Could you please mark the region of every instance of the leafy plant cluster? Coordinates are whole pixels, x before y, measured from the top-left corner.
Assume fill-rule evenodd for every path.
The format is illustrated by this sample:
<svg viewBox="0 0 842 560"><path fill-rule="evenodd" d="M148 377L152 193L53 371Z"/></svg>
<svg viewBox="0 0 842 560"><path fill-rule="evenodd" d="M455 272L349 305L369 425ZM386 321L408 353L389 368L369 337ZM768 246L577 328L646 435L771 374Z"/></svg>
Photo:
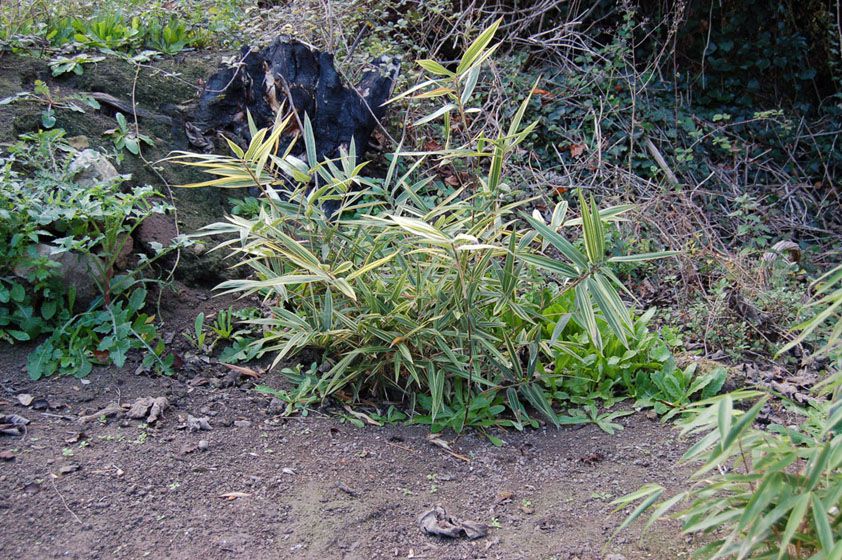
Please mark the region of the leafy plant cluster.
<svg viewBox="0 0 842 560"><path fill-rule="evenodd" d="M255 343L260 337L259 329L248 323L260 317L260 309L249 307L234 310L230 305L228 309L220 309L210 321L203 312L198 314L195 319L193 333L183 334L199 352L213 353L218 350L218 358L221 362L232 364L240 362L248 362L260 355L260 348ZM213 336L209 341L208 335Z"/></svg>
<svg viewBox="0 0 842 560"><path fill-rule="evenodd" d="M764 429L756 424L770 396L754 391L740 391L690 404L683 409L682 433L695 441L682 458L682 462L698 465L689 489L667 498L665 488L650 483L614 502L621 509L637 504L617 531L648 513L647 528L668 514L681 520L685 532L706 534L705 544L696 552L702 557L713 558L837 559L842 554L842 351L842 267L836 266L814 282L815 295L808 307L814 311L811 318L798 326L799 335L782 348L781 352L808 342L811 335L823 330L822 342L814 347L812 357L826 359L825 375L814 388L812 398L804 405L779 395L792 422L787 425L772 423Z"/></svg>
<svg viewBox="0 0 842 560"><path fill-rule="evenodd" d="M136 262L129 262L126 249L135 230L150 214L166 212L169 207L151 187L124 188L122 179L77 183L71 164L75 152L64 140L64 130L56 129L22 136L2 157L2 179L0 183L0 300L0 338L8 342L30 341L44 335L48 337L28 357L28 371L34 379L56 374L86 375L95 363L123 364L130 348L146 349L146 365L168 366L163 343L157 336L152 317L142 312L146 304L147 292L142 274L170 249L160 246L152 256L139 254ZM96 294L90 302L79 302L74 284L66 279L68 272L86 279L96 287Z"/></svg>
<svg viewBox="0 0 842 560"><path fill-rule="evenodd" d="M24 9L11 3L0 9L0 45L18 51L31 52L45 49L58 50L62 53L54 61L53 70L56 75L67 72L83 73L83 64L93 61L91 56L81 51L90 50L131 53L147 50L173 55L189 47L203 47L213 43L220 33L230 33L242 17L246 4L240 1L224 0L209 3L193 1L170 3L157 1L141 2L132 0L128 2L59 3L36 1Z"/></svg>
<svg viewBox="0 0 842 560"><path fill-rule="evenodd" d="M100 109L100 103L93 98L83 94L62 95L60 92L54 91L44 82L40 80L35 80L32 91L23 91L12 96L0 99L0 106L15 103L32 103L42 107L41 118L41 126L47 130L55 127L57 122L56 113L57 108L83 113L86 108Z"/></svg>
<svg viewBox="0 0 842 560"><path fill-rule="evenodd" d="M800 416L799 426L770 425L765 431L753 425L767 399L762 398L744 412L734 409L734 401L758 398L760 393L745 391L695 403L684 410L688 417L682 422L682 432L698 441L683 455L683 461L699 465L689 489L664 500L665 488L651 483L615 502L619 508L639 504L619 529L626 526L649 510L652 514L646 528L681 505L685 506L677 514L686 533L703 533L711 536L696 553L708 558L836 559L842 554L842 517L839 506L842 500L842 407L839 400L818 399L807 408L788 402L789 412Z"/></svg>
<svg viewBox="0 0 842 560"><path fill-rule="evenodd" d="M553 405L577 397L594 405L596 390L614 403L616 394L628 394L632 383L642 403L654 398L676 402L702 390L705 384L684 383L677 368L665 368L670 352L645 326L651 314L636 321L619 294L624 288L612 270L614 264L660 258L670 253L608 257L605 234L631 207L626 205L601 209L579 193L580 218L569 219L567 202L559 202L550 214L528 213L529 200L507 200L504 187L507 162L538 124L522 124L530 96L516 110L507 126L469 136L459 124L481 111L471 103L482 65L492 53L493 25L468 48L454 71L432 60L418 61L430 78L400 96L441 101L440 106L414 125L442 120L441 150L393 153L385 178L364 177L353 143L337 160L317 161L310 121L305 114L303 134L307 161L276 152L278 139L292 115L278 121L272 131L252 129L252 143L244 150L231 143L232 156L179 153L172 160L203 169L214 178L189 187L258 188L262 191L260 213L228 217L228 221L207 226L203 233L229 237L224 244L254 276L225 282L218 287L228 292L262 295L271 312L252 322L263 327L264 337L255 343L261 353L275 354L274 364L306 348L322 349L324 362L307 393L355 400L368 393L405 399L419 414L414 421L432 424L434 430L501 425L519 428L537 423L530 409L556 424L566 422ZM473 171L477 181L448 195L430 194L431 166L457 163ZM582 232L578 245L567 239L574 227ZM656 372L675 380L659 382Z"/></svg>

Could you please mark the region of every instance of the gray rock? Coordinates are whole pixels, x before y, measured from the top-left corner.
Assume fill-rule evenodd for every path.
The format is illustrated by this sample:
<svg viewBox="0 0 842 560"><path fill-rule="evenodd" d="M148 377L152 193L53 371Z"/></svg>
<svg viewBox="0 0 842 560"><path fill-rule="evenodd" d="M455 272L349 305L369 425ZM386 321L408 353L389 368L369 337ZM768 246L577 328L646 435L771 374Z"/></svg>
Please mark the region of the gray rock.
<svg viewBox="0 0 842 560"><path fill-rule="evenodd" d="M46 244L37 244L36 251L40 254L59 264L60 275L66 287L74 287L76 292L76 310L85 308L99 293L93 274L94 269L94 263L91 257L73 252L52 253L53 247ZM19 266L14 269L14 275L25 279L33 269L29 267Z"/></svg>
<svg viewBox="0 0 842 560"><path fill-rule="evenodd" d="M78 185L85 187L89 187L94 185L113 181L121 176L116 169L106 157L106 156L92 149L85 149L75 155L71 162L68 170L71 176Z"/></svg>
<svg viewBox="0 0 842 560"><path fill-rule="evenodd" d="M188 430L192 432L207 430L212 430L212 427L209 423L207 417L195 417L188 414L187 423Z"/></svg>

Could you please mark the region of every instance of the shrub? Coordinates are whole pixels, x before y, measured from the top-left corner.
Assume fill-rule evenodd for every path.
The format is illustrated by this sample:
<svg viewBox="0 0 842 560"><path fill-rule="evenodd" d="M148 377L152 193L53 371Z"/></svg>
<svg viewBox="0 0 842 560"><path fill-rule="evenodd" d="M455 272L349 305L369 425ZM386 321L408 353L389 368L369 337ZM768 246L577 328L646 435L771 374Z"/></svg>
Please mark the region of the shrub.
<svg viewBox="0 0 842 560"><path fill-rule="evenodd" d="M230 292L262 294L270 304L272 314L255 322L265 328L260 350L276 354L274 365L304 348L320 348L328 365L312 388L323 398L337 393L358 397L365 391L405 397L422 409L435 429L502 424L519 427L532 422L524 402L555 423L559 421L544 386L570 373L539 371L540 358L564 352L575 342L561 338L563 328L545 331L550 319L543 313L566 299L571 320L586 334L588 346L603 357L606 347L629 346L639 333L617 290L622 286L611 270L612 263L657 258L666 254L606 257L605 229L631 207L626 205L602 209L579 193L581 218L567 221L567 202L557 204L550 218L524 211L532 199L505 202L504 170L508 158L538 124L521 125L529 97L515 111L507 129L470 132L461 124L480 110L469 105L483 63L495 48L489 46L496 25L479 35L453 71L430 59L418 62L432 77L398 98L443 99L443 104L415 125L443 120L443 149L426 153L393 153L385 179L363 178L353 142L337 161L317 161L310 123L305 114L303 132L307 161L273 152L291 116L276 123L273 132L252 129L252 141L246 150L231 144L233 156L177 153L173 161L202 168L217 178L187 187L260 188L265 201L257 217L234 216L204 229L206 235L234 236L222 244L252 270L256 278L229 280L218 287ZM477 181L444 197L428 191L435 168L425 166L426 160L473 170ZM572 226L581 226L583 250L576 248L561 231ZM507 408L511 419L498 417ZM480 161L490 162L483 172Z"/></svg>

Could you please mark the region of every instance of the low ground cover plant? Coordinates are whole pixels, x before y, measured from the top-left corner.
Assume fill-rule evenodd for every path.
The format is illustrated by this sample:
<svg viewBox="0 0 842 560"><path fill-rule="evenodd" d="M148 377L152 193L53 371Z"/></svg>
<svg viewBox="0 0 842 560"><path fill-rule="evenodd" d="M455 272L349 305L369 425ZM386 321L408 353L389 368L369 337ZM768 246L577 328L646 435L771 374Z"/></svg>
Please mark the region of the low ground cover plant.
<svg viewBox="0 0 842 560"><path fill-rule="evenodd" d="M142 311L146 304L148 279L143 274L154 270L154 263L172 248L159 247L155 255L139 255L133 263L129 254L132 234L149 215L168 211L169 207L151 187L124 188L122 177L78 181L72 162L78 153L66 143L63 129L54 129L24 136L2 156L0 172L0 281L0 338L8 342L24 342L48 336L29 356L27 364L30 376L35 379L56 374L86 375L98 363L124 364L128 350L138 348L146 351L145 364L166 368L163 343L159 340L151 317ZM93 285L92 293L82 301L76 287L85 284ZM81 283L68 282L68 274L82 278Z"/></svg>
<svg viewBox="0 0 842 560"><path fill-rule="evenodd" d="M216 42L222 34L229 34L245 14L245 2L221 0L208 7L208 2L153 3L132 1L128 2L79 2L59 3L38 1L21 3L10 2L0 8L0 47L23 53L36 53L55 50L69 62L68 53L93 50L111 54L116 52L133 54L148 50L172 56L189 47L203 47ZM60 73L72 71L80 75L87 60L81 59L80 63L62 69Z"/></svg>

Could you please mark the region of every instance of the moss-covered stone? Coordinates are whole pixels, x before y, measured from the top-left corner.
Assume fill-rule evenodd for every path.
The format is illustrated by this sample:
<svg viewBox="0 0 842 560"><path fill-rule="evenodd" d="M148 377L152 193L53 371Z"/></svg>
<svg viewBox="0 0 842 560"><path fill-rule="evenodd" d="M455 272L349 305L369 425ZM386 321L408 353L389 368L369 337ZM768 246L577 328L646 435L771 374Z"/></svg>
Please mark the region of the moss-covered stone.
<svg viewBox="0 0 842 560"><path fill-rule="evenodd" d="M36 79L48 84L55 99L94 92L106 93L131 106L134 91L134 101L137 107L170 119L138 118L140 132L153 139L155 146L143 146L143 159L126 152L117 166L121 174L131 174L131 184L148 184L160 189L166 196L173 195L181 233L189 233L221 218L227 210L226 193L212 189L179 189L174 186L204 179L196 170L162 161L171 151L189 149L183 130L183 120L195 102L203 80L215 71L224 53L186 53L139 67L115 56L87 66L81 76L71 75L52 77L47 60L30 57L8 56L0 60L0 98L10 97L22 91L32 91ZM115 150L112 139L105 133L117 126L114 116L119 110L103 102L100 110L88 109L83 113L67 109L56 109L56 127L64 128L68 136L85 136L92 148L108 152ZM38 130L41 126L41 113L46 108L43 104L27 101L0 106L0 142L12 142L21 134ZM185 280L203 284L215 282L224 275L223 255L213 252L200 255L190 252L182 257L178 275Z"/></svg>

